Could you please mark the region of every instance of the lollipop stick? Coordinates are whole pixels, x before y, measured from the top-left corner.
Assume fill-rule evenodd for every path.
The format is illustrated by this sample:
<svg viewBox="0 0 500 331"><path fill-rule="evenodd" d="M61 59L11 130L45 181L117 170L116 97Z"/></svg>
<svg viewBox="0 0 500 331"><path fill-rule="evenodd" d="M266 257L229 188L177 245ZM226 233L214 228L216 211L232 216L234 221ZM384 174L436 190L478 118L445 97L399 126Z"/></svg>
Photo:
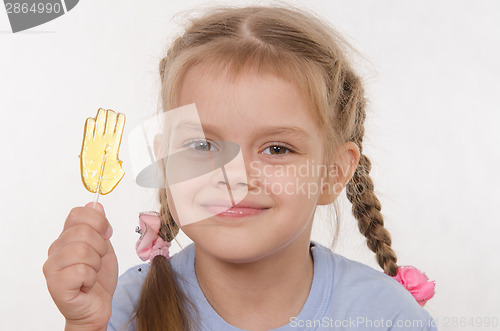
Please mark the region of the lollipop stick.
<svg viewBox="0 0 500 331"><path fill-rule="evenodd" d="M95 210L99 199L100 193L99 195L99 190L97 190L95 194L94 200L93 203L93 207Z"/></svg>
<svg viewBox="0 0 500 331"><path fill-rule="evenodd" d="M103 156L103 160L101 166L99 176L99 180L95 195L95 197L93 203L93 208L96 209L100 193L100 188L102 181L104 166L105 168L106 157L108 153L108 148L109 144L108 143L105 147L105 152Z"/></svg>

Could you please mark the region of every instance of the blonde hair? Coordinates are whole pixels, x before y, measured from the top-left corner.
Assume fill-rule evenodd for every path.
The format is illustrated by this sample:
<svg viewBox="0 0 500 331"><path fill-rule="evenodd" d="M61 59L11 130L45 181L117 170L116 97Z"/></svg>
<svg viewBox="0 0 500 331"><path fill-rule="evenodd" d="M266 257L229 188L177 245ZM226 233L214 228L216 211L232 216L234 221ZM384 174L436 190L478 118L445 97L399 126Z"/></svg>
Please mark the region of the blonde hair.
<svg viewBox="0 0 500 331"><path fill-rule="evenodd" d="M251 68L257 71L275 75L294 83L313 107L319 125L322 130L326 149L325 161L330 161L337 146L348 141L354 142L360 150L360 159L355 172L345 189L360 231L366 237L368 247L375 253L378 263L387 275L394 276L397 272L396 255L391 247L391 236L384 226L380 203L374 192L373 182L369 175L371 163L363 153L363 143L366 100L361 80L346 57L349 49L348 43L333 29L312 14L292 8L278 7L251 6L242 8L213 8L207 14L192 20L184 33L172 43L165 57L161 59L159 66L162 85L161 93L163 110L176 108L176 98L181 80L189 68L197 64L209 64L213 72L225 72L228 79L234 79L245 69ZM137 330L185 330L194 328L187 313L187 306L192 305L176 284L174 272L167 260L155 258L148 273L135 316ZM169 212L165 188L158 191L161 207L162 227L159 235L170 242L180 230Z"/></svg>

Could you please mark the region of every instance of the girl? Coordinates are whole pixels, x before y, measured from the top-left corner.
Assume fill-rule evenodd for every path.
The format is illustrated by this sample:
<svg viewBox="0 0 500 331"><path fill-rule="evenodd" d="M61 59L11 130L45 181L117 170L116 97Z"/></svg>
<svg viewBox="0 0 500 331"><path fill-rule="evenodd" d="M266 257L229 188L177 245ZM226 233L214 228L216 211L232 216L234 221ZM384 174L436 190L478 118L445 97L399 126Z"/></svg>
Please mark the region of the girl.
<svg viewBox="0 0 500 331"><path fill-rule="evenodd" d="M203 128L203 135L184 134L179 142L194 155L218 155L225 140L238 145L243 161L238 164L228 163L224 170L208 173L210 181L195 190L184 189L184 201L189 200L193 209L207 211L207 218L186 222L186 208L181 209L167 170L167 185L158 190L161 211L140 214L141 237L137 245L139 257L152 262L130 269L117 280L117 262L109 240L112 232L101 205L95 210L87 206L70 211L61 236L52 244L44 270L50 293L66 320L67 329L104 330L270 330L325 330L332 329L435 330L434 321L421 305L433 295L434 284L414 268L398 266L390 235L384 227L380 204L369 176L370 161L363 153L365 99L361 81L346 57L346 44L338 34L315 17L292 8L256 7L215 9L191 22L183 35L176 39L160 63L163 109L194 109ZM316 206L334 203L344 187L361 231L384 273L345 258L309 239ZM170 258L167 249L181 228L194 243ZM174 185L184 188L193 187L187 180Z"/></svg>

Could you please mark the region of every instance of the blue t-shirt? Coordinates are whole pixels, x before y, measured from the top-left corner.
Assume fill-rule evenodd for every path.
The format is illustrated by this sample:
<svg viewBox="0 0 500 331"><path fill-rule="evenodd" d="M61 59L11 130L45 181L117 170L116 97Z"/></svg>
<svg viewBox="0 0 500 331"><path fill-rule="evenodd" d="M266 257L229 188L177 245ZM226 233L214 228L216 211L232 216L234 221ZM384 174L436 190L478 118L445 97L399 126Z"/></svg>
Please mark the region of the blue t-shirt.
<svg viewBox="0 0 500 331"><path fill-rule="evenodd" d="M330 249L311 240L311 247L313 258L313 280L309 295L299 315L291 319L289 323L273 330L384 330L437 330L434 321L427 311L420 306L409 292L399 283L382 272L334 253ZM179 283L200 313L201 327L202 331L235 331L242 330L227 323L210 305L199 286L194 267L195 247L194 242L170 258L171 265L184 279ZM117 288L114 294L112 315L108 325L108 330L134 330L133 323L127 325L134 311L143 283L148 271L149 264L144 264L131 268L119 277Z"/></svg>

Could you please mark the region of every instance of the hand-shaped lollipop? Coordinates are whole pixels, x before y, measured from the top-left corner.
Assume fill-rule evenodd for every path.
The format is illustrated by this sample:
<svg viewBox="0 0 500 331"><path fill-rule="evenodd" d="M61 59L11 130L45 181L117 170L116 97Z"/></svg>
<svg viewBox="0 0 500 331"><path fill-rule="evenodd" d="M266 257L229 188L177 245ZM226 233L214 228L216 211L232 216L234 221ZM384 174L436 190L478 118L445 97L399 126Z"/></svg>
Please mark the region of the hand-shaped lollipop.
<svg viewBox="0 0 500 331"><path fill-rule="evenodd" d="M112 110L107 110L99 108L96 118L89 118L86 120L81 153L80 157L81 161L81 177L84 185L89 192L96 193L94 203L94 207L97 202L100 194L106 195L114 189L125 174L121 166L122 161L118 160L118 153L120 146L125 120L124 114L116 113Z"/></svg>

